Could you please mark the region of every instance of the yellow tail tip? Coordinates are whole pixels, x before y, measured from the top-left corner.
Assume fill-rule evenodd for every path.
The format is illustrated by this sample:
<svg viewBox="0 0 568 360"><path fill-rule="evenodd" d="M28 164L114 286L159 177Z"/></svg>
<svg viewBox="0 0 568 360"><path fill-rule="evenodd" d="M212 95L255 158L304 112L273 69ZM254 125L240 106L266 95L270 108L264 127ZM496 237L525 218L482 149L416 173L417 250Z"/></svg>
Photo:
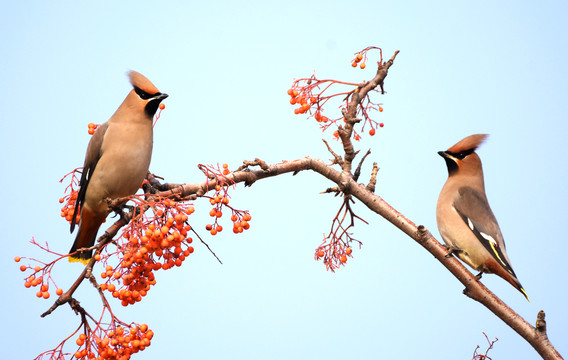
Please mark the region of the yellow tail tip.
<svg viewBox="0 0 568 360"><path fill-rule="evenodd" d="M84 264L82 265L87 265L90 260L91 259L86 259L80 258L76 256L69 256L69 258L68 258L70 263L74 263L78 262Z"/></svg>
<svg viewBox="0 0 568 360"><path fill-rule="evenodd" d="M528 302L529 301L530 303L530 300L526 292L523 288L520 288L520 290L526 298Z"/></svg>

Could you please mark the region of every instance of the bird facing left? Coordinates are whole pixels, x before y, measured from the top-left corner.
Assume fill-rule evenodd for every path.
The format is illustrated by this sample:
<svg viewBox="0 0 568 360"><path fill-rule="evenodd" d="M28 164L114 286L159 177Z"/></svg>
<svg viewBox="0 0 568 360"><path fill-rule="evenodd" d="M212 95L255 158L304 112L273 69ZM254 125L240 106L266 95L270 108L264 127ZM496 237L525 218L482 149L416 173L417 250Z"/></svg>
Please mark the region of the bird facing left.
<svg viewBox="0 0 568 360"><path fill-rule="evenodd" d="M128 77L133 88L109 120L97 128L88 145L83 170L79 184L79 189L70 229L73 233L78 210L80 214L77 234L70 252L69 261L87 263L92 256L92 248L95 243L98 230L110 211L106 199L113 199L125 197L135 194L141 185L147 174L151 159L153 143L153 118L160 104L168 95L159 91L148 79L138 72L130 71Z"/></svg>
<svg viewBox="0 0 568 360"><path fill-rule="evenodd" d="M451 252L474 269L480 271L478 278L484 273L494 273L507 281L523 294L528 299L527 295L513 270L506 251L504 239L496 219L489 205L486 195L481 160L475 151L488 136L484 134L474 134L463 139L445 151L437 152L445 160L448 171L448 178L440 193L437 205L437 222L440 233L444 241Z"/></svg>

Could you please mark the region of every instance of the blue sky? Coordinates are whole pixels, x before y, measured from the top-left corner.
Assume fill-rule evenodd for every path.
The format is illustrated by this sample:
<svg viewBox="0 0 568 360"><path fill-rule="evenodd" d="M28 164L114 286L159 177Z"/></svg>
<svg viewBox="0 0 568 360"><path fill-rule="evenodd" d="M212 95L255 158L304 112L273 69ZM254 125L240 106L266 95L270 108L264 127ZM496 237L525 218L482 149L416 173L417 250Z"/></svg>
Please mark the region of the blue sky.
<svg viewBox="0 0 568 360"><path fill-rule="evenodd" d="M1 280L4 287L1 310L5 330L0 338L0 356L29 359L55 346L78 326L79 319L65 306L43 320L39 317L53 302L35 299L35 291L25 288L14 256L46 257L27 242L33 237L60 252L66 251L74 239L58 212L64 187L57 180L82 163L88 139L87 124L106 122L130 89L125 73L129 68L145 74L162 91L170 95L155 131L152 171L172 182L196 182L204 180L196 165L227 162L232 169L257 156L270 163L307 156L330 158L320 139L332 137L303 117L294 115L286 93L293 79L311 75L355 82L372 78L373 65L364 70L350 68L353 53L367 46L381 46L387 58L397 49L401 51L384 84L388 94L374 98L386 109L376 119L386 124L373 138L365 136L358 146L372 149L371 159L380 165L377 193L416 223L426 225L437 237L434 206L447 174L444 162L436 153L472 133L490 133L490 139L477 151L483 160L488 197L505 238L512 265L531 298L531 303L502 279L488 274L482 281L532 324L541 308L546 311L550 340L565 357L568 353L567 269L566 265L567 171L565 167L567 50L566 6L563 2L491 1L468 2L438 1L281 2L103 2L87 4L36 1L8 3L0 15L1 45L0 97L3 105L0 152L4 206L0 209L4 231ZM410 358L469 359L477 345L485 346L484 333L499 340L490 354L496 359L516 358L537 359L536 351L491 313L462 294L462 285L426 252L389 223L357 204L354 210L371 224L356 224L355 235L365 245L334 275L312 257L340 204L337 198L319 194L331 183L312 172L259 181L252 187L233 190L232 205L252 211L251 230L236 237L228 232L206 240L225 264L221 265L201 245L182 267L157 274L157 284L140 304L124 309L117 302L113 308L121 320L147 323L156 333L152 345L136 359L183 357L195 359L341 359ZM95 314L101 305L96 293L86 285L76 294L82 305ZM81 270L79 265L62 263L52 273L66 287ZM208 222L209 204L198 200L192 224L198 228Z"/></svg>

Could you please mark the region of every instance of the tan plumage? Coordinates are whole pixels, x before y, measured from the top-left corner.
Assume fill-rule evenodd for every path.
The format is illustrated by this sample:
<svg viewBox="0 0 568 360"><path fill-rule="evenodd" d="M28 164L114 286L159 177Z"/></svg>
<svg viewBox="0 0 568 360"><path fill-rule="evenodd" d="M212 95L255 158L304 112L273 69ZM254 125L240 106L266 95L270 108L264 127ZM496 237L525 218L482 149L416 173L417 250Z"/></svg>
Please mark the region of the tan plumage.
<svg viewBox="0 0 568 360"><path fill-rule="evenodd" d="M507 255L504 240L497 221L490 207L486 197L481 160L475 151L488 136L484 134L476 134L465 138L445 151L437 152L445 159L449 174L446 182L440 194L437 205L437 221L440 234L451 252L474 269L480 271L479 277L483 273L494 273L507 281L521 292L528 300L528 296L514 273Z"/></svg>
<svg viewBox="0 0 568 360"><path fill-rule="evenodd" d="M107 217L109 210L105 198L113 199L133 195L141 185L148 171L152 153L153 139L152 119L160 104L168 95L159 92L157 88L144 76L134 71L130 71L128 75L133 88L116 111L107 122L98 127L91 139L88 146L77 200L71 226L72 233L75 226L76 214L79 208L81 212L78 232L74 243L70 251L69 261L79 261L85 263L92 257L92 250L83 251L71 254L81 249L92 247L95 242L98 229Z"/></svg>

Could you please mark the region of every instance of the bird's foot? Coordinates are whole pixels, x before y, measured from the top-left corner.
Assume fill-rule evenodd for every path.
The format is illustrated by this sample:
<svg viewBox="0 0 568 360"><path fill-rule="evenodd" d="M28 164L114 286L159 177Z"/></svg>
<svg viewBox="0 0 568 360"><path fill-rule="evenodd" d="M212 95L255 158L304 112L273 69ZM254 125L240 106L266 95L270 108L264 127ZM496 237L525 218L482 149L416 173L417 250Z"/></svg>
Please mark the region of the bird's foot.
<svg viewBox="0 0 568 360"><path fill-rule="evenodd" d="M450 257L454 254L456 254L462 252L462 250L454 248L451 248L451 247L447 245L443 245L446 249L448 252L445 256L446 258Z"/></svg>

